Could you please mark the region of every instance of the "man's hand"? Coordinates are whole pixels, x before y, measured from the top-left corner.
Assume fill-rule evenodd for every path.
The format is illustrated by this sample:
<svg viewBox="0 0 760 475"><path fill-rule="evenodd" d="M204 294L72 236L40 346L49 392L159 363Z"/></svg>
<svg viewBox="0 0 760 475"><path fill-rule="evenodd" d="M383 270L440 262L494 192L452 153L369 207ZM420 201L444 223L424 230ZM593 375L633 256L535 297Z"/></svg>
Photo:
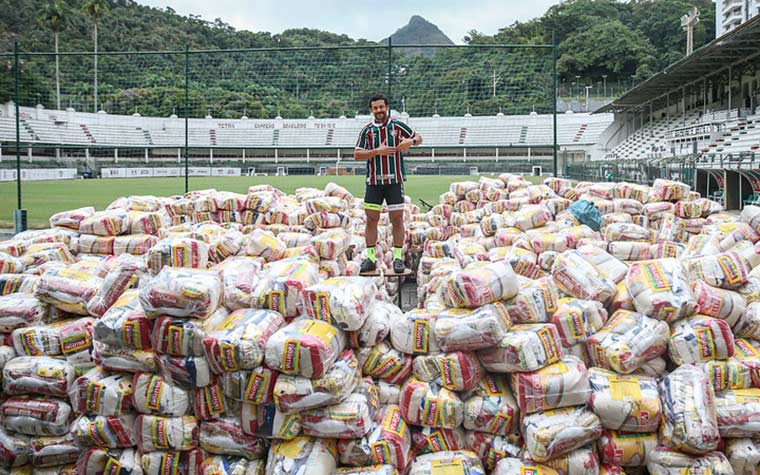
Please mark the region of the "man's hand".
<svg viewBox="0 0 760 475"><path fill-rule="evenodd" d="M406 153L408 149L412 147L413 143L413 141L410 137L401 141L397 148L398 151L402 153Z"/></svg>
<svg viewBox="0 0 760 475"><path fill-rule="evenodd" d="M390 155L395 155L396 151L396 147L392 147L388 146L385 142L381 144L381 146L376 149L374 149L375 155L383 156Z"/></svg>

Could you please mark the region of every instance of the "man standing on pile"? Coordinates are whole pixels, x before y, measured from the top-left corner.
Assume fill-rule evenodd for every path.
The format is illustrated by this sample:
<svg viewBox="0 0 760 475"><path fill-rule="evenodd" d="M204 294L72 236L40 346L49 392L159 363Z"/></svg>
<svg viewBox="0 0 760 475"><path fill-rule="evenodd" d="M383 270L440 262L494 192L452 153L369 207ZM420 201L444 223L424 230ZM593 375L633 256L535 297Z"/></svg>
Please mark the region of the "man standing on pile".
<svg viewBox="0 0 760 475"><path fill-rule="evenodd" d="M367 250L367 257L361 264L361 273L373 272L377 269L375 248L377 240L377 228L383 203L386 203L393 229L393 272L404 273L405 267L402 253L405 235L403 214L404 210L404 195L403 184L405 180L404 155L410 147L422 145L422 137L406 124L396 119L391 119L387 99L382 93L372 97L369 102L370 110L375 120L364 126L359 135L353 159L367 162L364 207L366 215L366 223L365 238Z"/></svg>

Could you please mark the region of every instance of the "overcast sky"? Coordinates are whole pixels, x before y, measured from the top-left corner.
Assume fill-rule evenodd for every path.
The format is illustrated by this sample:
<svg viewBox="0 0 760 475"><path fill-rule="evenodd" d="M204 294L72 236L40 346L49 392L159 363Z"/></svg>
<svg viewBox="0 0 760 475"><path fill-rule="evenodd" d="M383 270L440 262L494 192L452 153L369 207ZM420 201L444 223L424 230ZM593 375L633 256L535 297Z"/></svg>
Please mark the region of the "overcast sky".
<svg viewBox="0 0 760 475"><path fill-rule="evenodd" d="M417 14L435 24L456 43L461 44L463 36L472 29L488 34L493 34L516 21L524 21L542 15L548 7L560 2L553 0L294 0L136 0L140 3L156 7L169 6L182 15L195 14L212 21L218 18L238 29L279 33L288 28L315 28L340 34L344 33L355 39L362 38L375 41L385 38L407 23L412 15Z"/></svg>

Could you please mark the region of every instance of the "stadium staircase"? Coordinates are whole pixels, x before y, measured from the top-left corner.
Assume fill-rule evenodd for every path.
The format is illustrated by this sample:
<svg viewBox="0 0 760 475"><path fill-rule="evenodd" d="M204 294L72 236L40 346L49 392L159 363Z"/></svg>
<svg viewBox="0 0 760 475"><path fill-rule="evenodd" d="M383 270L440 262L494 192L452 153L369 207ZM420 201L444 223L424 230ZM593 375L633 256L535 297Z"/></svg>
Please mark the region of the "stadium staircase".
<svg viewBox="0 0 760 475"><path fill-rule="evenodd" d="M40 139L39 137L31 126L26 120L20 119L19 123L21 124L26 131L35 141L39 141Z"/></svg>
<svg viewBox="0 0 760 475"><path fill-rule="evenodd" d="M146 144L150 145L154 145L154 143L151 135L149 131L145 129L139 129L142 131L143 135L145 138Z"/></svg>
<svg viewBox="0 0 760 475"><path fill-rule="evenodd" d="M279 140L280 130L282 129L274 129L273 133L272 144L274 146L278 146L279 144Z"/></svg>
<svg viewBox="0 0 760 475"><path fill-rule="evenodd" d="M579 143L581 140L588 127L588 124L583 123L580 127L573 140L574 143Z"/></svg>
<svg viewBox="0 0 760 475"><path fill-rule="evenodd" d="M461 145L465 144L465 143L467 136L467 129L466 127L462 127L460 130L459 139L459 144Z"/></svg>
<svg viewBox="0 0 760 475"><path fill-rule="evenodd" d="M333 145L333 141L335 130L331 128L331 129L328 130L327 136L325 141L325 145L328 146L329 146Z"/></svg>
<svg viewBox="0 0 760 475"><path fill-rule="evenodd" d="M212 128L213 129L209 129L209 137L210 143L212 146L216 146L217 144L216 134L216 130Z"/></svg>
<svg viewBox="0 0 760 475"><path fill-rule="evenodd" d="M756 115L741 119L735 120L728 123L726 128L720 136L706 147L701 150L705 157L711 158L722 155L735 154L739 154L747 152L760 152L760 116Z"/></svg>
<svg viewBox="0 0 760 475"><path fill-rule="evenodd" d="M82 131L85 136L89 142L94 144L98 142L97 141L90 130L89 129L86 124L79 124Z"/></svg>
<svg viewBox="0 0 760 475"><path fill-rule="evenodd" d="M529 126L525 125L521 127L521 129L519 139L519 143L523 144L527 142L528 127Z"/></svg>

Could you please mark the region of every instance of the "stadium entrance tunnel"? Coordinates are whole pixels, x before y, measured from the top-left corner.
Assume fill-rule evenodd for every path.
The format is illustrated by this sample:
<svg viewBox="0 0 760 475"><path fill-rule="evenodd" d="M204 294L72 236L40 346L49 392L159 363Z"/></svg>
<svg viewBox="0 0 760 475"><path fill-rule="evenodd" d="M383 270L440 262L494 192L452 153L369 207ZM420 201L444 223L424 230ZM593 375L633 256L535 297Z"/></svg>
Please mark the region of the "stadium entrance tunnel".
<svg viewBox="0 0 760 475"><path fill-rule="evenodd" d="M725 183L724 196L724 206L726 210L739 210L743 208L745 204L750 204L755 202L756 198L760 198L760 172L755 171L737 170L731 170L723 169Z"/></svg>

